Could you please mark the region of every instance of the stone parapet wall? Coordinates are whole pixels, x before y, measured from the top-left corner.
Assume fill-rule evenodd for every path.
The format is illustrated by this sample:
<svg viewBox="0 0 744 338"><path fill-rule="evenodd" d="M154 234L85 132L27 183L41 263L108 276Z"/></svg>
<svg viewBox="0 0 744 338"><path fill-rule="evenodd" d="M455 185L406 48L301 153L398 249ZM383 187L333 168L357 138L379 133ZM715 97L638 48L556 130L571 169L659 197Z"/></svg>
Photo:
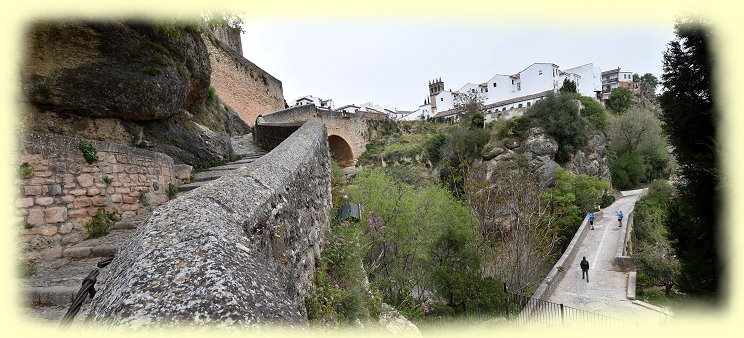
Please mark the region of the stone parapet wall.
<svg viewBox="0 0 744 338"><path fill-rule="evenodd" d="M325 128L321 123L308 122L268 154L232 173L183 195L156 209L138 228L128 243L124 244L102 278L103 284L91 304L88 319L100 323L133 326L193 324L198 325L212 324L245 326L275 322L306 324L304 299L313 283L316 264L320 258L320 244L328 227L331 208L330 159Z"/></svg>
<svg viewBox="0 0 744 338"><path fill-rule="evenodd" d="M265 114L286 108L281 81L243 57L240 53L210 34L203 34L209 55L212 70L210 81L220 99L226 103L239 114L242 120L252 126L258 115Z"/></svg>
<svg viewBox="0 0 744 338"><path fill-rule="evenodd" d="M169 183L176 183L172 159L163 154L106 142L85 140L96 149L99 160L91 165L86 162L79 145L84 139L53 134L27 133L21 136L17 169L25 163L33 171L29 178L22 178L20 172L16 185L19 191L16 201L16 213L21 229L24 257L29 260L44 258L49 259L59 257L65 247L76 244L87 237L86 225L101 207L108 213L115 213L122 218L134 216L148 207L160 204L168 200L166 193ZM104 176L112 180L109 186L104 181ZM155 181L159 187L156 191L152 185Z"/></svg>

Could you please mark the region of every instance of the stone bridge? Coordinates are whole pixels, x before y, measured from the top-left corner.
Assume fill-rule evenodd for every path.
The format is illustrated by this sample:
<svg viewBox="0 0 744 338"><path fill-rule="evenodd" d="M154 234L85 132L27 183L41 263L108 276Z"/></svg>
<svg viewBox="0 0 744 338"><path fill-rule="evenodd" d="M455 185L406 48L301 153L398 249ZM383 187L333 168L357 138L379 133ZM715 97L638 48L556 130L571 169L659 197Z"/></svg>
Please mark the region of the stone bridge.
<svg viewBox="0 0 744 338"><path fill-rule="evenodd" d="M379 113L364 112L350 113L321 109L311 104L286 109L258 117L256 124L292 124L307 121L317 121L323 123L326 127L330 151L333 158L343 167L353 166L360 155L366 150L366 146L372 136L373 126L368 122L373 121L384 121L388 119L387 115Z"/></svg>

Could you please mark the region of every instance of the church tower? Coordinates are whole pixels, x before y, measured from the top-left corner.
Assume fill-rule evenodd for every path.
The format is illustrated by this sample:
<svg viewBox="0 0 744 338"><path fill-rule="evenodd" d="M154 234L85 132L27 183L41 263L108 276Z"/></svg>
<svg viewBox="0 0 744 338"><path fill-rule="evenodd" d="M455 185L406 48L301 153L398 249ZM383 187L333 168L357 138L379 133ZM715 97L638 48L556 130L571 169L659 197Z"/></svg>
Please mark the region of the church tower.
<svg viewBox="0 0 744 338"><path fill-rule="evenodd" d="M437 95L443 91L444 91L444 84L441 78L439 78L429 82L429 96L432 109L432 112L436 112L436 95Z"/></svg>

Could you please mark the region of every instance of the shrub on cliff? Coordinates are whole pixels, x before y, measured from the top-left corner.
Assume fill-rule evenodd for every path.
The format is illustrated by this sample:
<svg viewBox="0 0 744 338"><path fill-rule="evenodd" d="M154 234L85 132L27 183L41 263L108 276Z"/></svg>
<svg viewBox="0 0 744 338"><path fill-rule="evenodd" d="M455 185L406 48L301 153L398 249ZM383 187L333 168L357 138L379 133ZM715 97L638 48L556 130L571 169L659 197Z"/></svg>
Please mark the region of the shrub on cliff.
<svg viewBox="0 0 744 338"><path fill-rule="evenodd" d="M550 94L545 98L537 102L524 114L525 118L529 120L531 126L539 126L558 143L558 150L555 156L556 163L566 163L576 151L584 147L587 142L587 120L580 115L575 95L569 94L554 95Z"/></svg>

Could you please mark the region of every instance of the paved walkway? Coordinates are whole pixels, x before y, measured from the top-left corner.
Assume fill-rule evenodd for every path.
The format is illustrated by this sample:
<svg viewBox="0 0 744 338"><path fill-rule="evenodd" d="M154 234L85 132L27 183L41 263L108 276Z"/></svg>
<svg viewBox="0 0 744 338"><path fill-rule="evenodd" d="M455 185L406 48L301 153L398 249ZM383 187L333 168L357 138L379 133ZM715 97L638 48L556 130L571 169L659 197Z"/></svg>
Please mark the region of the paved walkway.
<svg viewBox="0 0 744 338"><path fill-rule="evenodd" d="M98 262L114 254L123 243L129 239L139 224L149 216L150 210L142 214L117 222L110 233L100 238L86 240L65 249L61 258L36 262L36 273L32 276L19 281L27 306L21 310L27 317L58 322L62 319L82 284L82 280L95 268ZM249 163L263 156L267 152L253 144L251 133L243 136L233 138L233 150L236 155L242 155L244 159L221 166L212 168L196 175L197 184L191 183L189 188L181 191L190 190L207 183ZM77 318L80 318L87 309L90 302L88 298L83 304ZM100 288L106 268L102 268L96 285L96 289Z"/></svg>
<svg viewBox="0 0 744 338"><path fill-rule="evenodd" d="M642 190L624 191L623 196L610 206L602 210L603 218L595 223L595 229L588 232L581 242L577 243L577 254L573 261L569 263L570 269L566 272L555 290L547 301L563 304L570 307L600 314L622 320L636 322L658 322L664 319L665 315L627 299L628 279L628 272L623 272L614 266L613 262L623 243L629 215ZM582 279L582 272L580 268L581 257L586 257L590 264L589 281ZM615 210L621 210L625 216L620 228L615 214Z"/></svg>

